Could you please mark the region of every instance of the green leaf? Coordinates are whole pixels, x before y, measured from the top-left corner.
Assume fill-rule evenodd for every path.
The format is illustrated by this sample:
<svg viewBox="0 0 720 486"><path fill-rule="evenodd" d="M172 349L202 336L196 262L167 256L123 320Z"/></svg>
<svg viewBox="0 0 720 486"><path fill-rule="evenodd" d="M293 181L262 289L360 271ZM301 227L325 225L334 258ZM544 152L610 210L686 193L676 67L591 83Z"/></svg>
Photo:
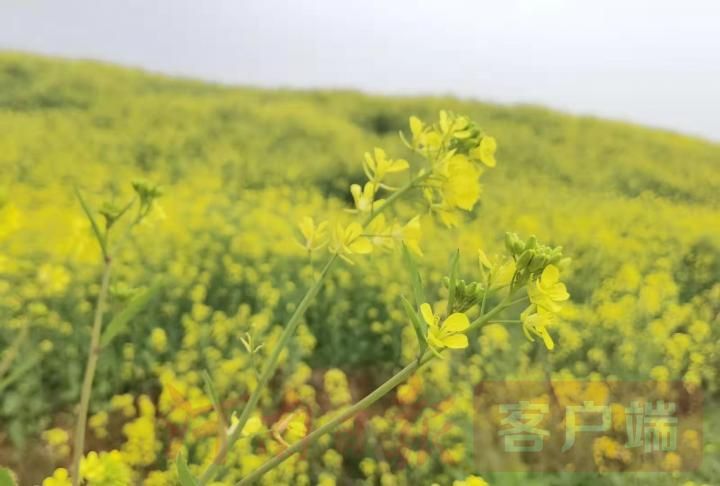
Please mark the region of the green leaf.
<svg viewBox="0 0 720 486"><path fill-rule="evenodd" d="M422 304L426 302L425 297L422 279L416 264L412 255L405 244L403 242L402 249L403 258L406 268L410 275L413 294L415 301L415 307L419 308Z"/></svg>
<svg viewBox="0 0 720 486"><path fill-rule="evenodd" d="M182 453L179 453L176 459L176 466L178 474L178 478L180 482L181 486L197 486L201 483L192 475L190 471L186 461Z"/></svg>
<svg viewBox="0 0 720 486"><path fill-rule="evenodd" d="M0 486L15 486L15 482L12 475L10 470L5 468L0 468Z"/></svg>
<svg viewBox="0 0 720 486"><path fill-rule="evenodd" d="M447 314L451 314L453 312L455 301L455 296L457 280L457 276L459 257L459 250L457 250L451 255L450 262L450 269L448 291L448 297Z"/></svg>
<svg viewBox="0 0 720 486"><path fill-rule="evenodd" d="M101 248L104 259L107 260L109 256L107 248L107 243L106 238L101 231L90 207L83 197L79 189L75 185L74 190L75 194L81 205L91 225L96 238Z"/></svg>
<svg viewBox="0 0 720 486"><path fill-rule="evenodd" d="M103 333L101 339L101 346L104 347L110 344L115 337L126 330L128 323L144 309L160 290L164 287L164 281L160 278L156 278L149 288L133 297L123 310L113 317Z"/></svg>
<svg viewBox="0 0 720 486"><path fill-rule="evenodd" d="M401 296L403 305L406 312L415 330L420 348L421 352L419 353L422 354L427 347L427 342L426 338L427 330L427 325L421 316L417 312L410 302L403 296Z"/></svg>
<svg viewBox="0 0 720 486"><path fill-rule="evenodd" d="M36 365L40 360L40 356L36 354L16 365L14 369L9 373L7 377L0 382L0 392L2 392L5 388L11 384Z"/></svg>
<svg viewBox="0 0 720 486"><path fill-rule="evenodd" d="M218 426L224 429L227 427L227 420L212 379L207 370L202 370L202 377L205 383L206 390L210 398L216 413L217 413L219 422Z"/></svg>

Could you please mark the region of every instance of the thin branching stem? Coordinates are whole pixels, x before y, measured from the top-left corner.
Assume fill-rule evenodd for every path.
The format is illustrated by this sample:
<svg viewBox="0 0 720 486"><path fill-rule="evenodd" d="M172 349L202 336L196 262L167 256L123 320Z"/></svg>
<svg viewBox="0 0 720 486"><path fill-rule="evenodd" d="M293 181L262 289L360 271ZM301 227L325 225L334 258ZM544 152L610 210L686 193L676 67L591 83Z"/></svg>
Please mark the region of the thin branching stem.
<svg viewBox="0 0 720 486"><path fill-rule="evenodd" d="M101 350L100 344L103 316L107 299L112 265L112 259L106 255L104 262L101 287L97 299L91 336L91 340L81 393L80 403L78 412L74 438L73 458L71 468L73 486L78 486L80 482L80 462L83 455L88 412L94 377Z"/></svg>
<svg viewBox="0 0 720 486"><path fill-rule="evenodd" d="M228 451L240 437L243 429L257 405L261 395L278 366L280 354L288 344L290 339L294 334L305 312L321 287L331 268L339 255L333 254L316 281L308 290L285 327L278 343L266 362L256 387L251 394L242 411L237 422L228 432L228 436L216 454L211 464L199 478L199 485L204 486L214 479L224 461ZM404 186L387 198L384 204L369 214L363 222L363 226L367 225L376 217L394 204L402 197L415 188L417 183L425 179L430 173L421 173Z"/></svg>
<svg viewBox="0 0 720 486"><path fill-rule="evenodd" d="M362 411L366 409L406 380L429 363L435 356L430 353L420 360L414 360L408 365L364 398L346 409L331 420L306 436L269 460L249 475L236 484L236 486L244 486L252 484L266 473L278 466L287 459L304 448L310 447L315 441L324 435L333 431L340 425Z"/></svg>

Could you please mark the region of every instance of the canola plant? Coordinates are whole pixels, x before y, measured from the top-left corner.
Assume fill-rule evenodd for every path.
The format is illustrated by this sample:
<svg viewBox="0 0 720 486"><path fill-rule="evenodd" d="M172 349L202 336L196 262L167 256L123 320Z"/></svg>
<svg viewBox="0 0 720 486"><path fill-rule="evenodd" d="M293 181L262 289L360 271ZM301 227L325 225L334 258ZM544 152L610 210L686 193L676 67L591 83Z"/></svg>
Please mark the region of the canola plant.
<svg viewBox="0 0 720 486"><path fill-rule="evenodd" d="M720 146L687 137L623 124L567 116L532 107L503 107L446 99L393 99L346 93L266 91L173 80L99 64L53 60L9 53L0 55L0 461L23 484L63 485L278 484L621 484L627 480L660 484L711 484L719 475L717 429L720 292ZM479 406L477 388L487 381L510 383L521 380L546 384L559 403L571 403L584 393L606 401L609 380L679 382L685 390L704 393L703 433L684 431L677 453L666 454L657 469L637 475L624 426L596 435L589 446L595 473L572 473L572 463L555 456L550 470L537 474L526 457L514 462L508 474L477 469L479 456L494 457L498 443L480 448L470 433L475 423L499 423L492 409ZM703 464L690 472L682 467L700 456Z"/></svg>

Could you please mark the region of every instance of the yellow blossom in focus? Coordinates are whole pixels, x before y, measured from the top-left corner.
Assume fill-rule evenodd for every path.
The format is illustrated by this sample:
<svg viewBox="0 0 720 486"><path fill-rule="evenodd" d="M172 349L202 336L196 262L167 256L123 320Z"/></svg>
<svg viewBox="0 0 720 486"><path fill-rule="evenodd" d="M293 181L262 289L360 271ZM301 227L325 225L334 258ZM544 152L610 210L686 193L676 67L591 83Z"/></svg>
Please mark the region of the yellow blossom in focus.
<svg viewBox="0 0 720 486"><path fill-rule="evenodd" d="M506 258L502 259L495 257L493 261L487 256L483 250L479 249L478 254L480 273L483 278L488 280L490 289L498 289L506 287L511 284L517 268L514 260Z"/></svg>
<svg viewBox="0 0 720 486"><path fill-rule="evenodd" d="M446 163L441 172L444 177L440 187L444 202L451 207L456 207L470 212L479 198L481 190L478 180L480 173L476 167L466 156L458 154L451 157Z"/></svg>
<svg viewBox="0 0 720 486"><path fill-rule="evenodd" d="M427 340L431 348L435 351L442 349L446 347L452 349L465 349L468 345L468 338L463 332L467 330L470 325L468 317L463 313L453 313L441 324L439 324L439 316L434 314L429 303L425 303L421 305L421 314L428 326Z"/></svg>
<svg viewBox="0 0 720 486"><path fill-rule="evenodd" d="M560 302L566 301L570 297L564 284L559 281L559 270L556 266L551 264L546 267L539 278L528 284L528 295L531 302L539 308L549 312L556 313L561 309Z"/></svg>
<svg viewBox="0 0 720 486"><path fill-rule="evenodd" d="M525 335L530 341L534 341L533 335L540 337L548 350L554 349L554 342L547 330L547 326L554 320L554 315L532 303L521 315L522 327Z"/></svg>

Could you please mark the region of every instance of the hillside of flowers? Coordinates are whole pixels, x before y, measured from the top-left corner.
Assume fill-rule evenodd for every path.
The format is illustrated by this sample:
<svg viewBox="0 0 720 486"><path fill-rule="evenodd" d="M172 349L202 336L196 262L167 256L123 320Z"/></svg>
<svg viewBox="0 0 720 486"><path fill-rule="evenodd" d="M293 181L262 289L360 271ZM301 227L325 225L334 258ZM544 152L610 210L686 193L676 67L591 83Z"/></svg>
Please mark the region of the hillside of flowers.
<svg viewBox="0 0 720 486"><path fill-rule="evenodd" d="M263 90L174 79L103 64L0 52L0 469L0 484L53 486L290 484L295 485L522 485L719 484L720 458L720 145L673 133L526 106L503 106L446 98L390 98L348 92ZM664 383L702 397L701 429L680 431L676 449L646 471L629 449L623 411L612 409L620 424L587 441L588 464L548 455L542 469L526 454L502 464L501 441L478 442L474 425L501 421L482 398L490 383L532 382L561 405L590 394L601 402L611 383Z"/></svg>

